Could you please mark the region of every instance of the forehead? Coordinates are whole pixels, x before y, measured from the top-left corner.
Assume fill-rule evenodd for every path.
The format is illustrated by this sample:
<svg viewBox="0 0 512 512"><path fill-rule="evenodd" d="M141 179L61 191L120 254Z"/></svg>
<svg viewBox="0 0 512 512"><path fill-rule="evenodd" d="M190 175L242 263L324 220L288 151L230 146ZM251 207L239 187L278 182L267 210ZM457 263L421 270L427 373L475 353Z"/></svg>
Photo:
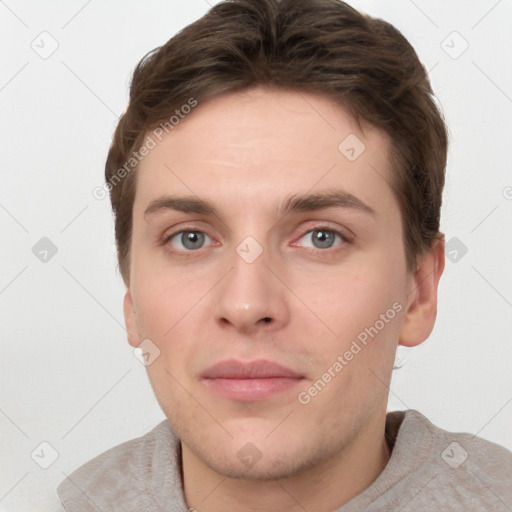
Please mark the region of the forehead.
<svg viewBox="0 0 512 512"><path fill-rule="evenodd" d="M157 143L139 164L134 212L141 213L150 201L163 194L193 195L220 202L241 212L250 200L255 204L272 208L286 196L325 189L342 188L376 209L393 206L394 199L389 186L390 174L388 159L389 138L385 132L366 124L362 133L355 121L345 109L325 96L295 91L255 88L247 91L222 95L197 106L170 131L159 140L150 131L148 135Z"/></svg>

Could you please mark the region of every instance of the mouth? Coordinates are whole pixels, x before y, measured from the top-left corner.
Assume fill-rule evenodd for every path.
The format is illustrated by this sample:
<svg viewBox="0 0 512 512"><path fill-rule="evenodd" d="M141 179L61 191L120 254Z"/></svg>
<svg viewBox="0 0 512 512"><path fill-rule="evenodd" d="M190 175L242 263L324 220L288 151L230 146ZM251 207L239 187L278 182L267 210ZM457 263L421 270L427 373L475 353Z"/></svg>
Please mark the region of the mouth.
<svg viewBox="0 0 512 512"><path fill-rule="evenodd" d="M245 363L231 359L216 364L201 374L202 381L210 391L231 400L251 402L265 400L277 394L286 392L303 381L304 377L291 369L269 360L259 360Z"/></svg>

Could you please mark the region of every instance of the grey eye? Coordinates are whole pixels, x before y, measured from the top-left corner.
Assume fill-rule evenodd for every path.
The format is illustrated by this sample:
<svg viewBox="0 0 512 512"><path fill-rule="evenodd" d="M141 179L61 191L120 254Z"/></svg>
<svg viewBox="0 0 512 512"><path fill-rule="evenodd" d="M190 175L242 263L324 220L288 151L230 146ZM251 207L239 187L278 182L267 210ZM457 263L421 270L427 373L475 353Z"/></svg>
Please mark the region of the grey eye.
<svg viewBox="0 0 512 512"><path fill-rule="evenodd" d="M333 246L337 236L340 240L342 238L336 231L328 229L314 229L305 234L302 238L309 238L313 244L313 248L320 249L329 249Z"/></svg>
<svg viewBox="0 0 512 512"><path fill-rule="evenodd" d="M182 231L174 235L171 239L171 244L175 238L182 246L177 249L192 250L196 250L201 248L207 236L206 234L200 231Z"/></svg>

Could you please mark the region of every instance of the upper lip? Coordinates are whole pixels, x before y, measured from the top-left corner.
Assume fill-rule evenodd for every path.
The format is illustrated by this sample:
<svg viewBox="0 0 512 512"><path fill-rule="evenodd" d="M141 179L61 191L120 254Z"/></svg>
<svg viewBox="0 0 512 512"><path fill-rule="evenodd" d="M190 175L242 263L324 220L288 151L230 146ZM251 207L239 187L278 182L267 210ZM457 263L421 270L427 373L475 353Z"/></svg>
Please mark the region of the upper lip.
<svg viewBox="0 0 512 512"><path fill-rule="evenodd" d="M222 378L241 379L274 378L278 377L297 378L303 377L293 370L273 361L267 360L258 360L246 362L230 359L218 363L205 370L201 375L202 378L208 379Z"/></svg>

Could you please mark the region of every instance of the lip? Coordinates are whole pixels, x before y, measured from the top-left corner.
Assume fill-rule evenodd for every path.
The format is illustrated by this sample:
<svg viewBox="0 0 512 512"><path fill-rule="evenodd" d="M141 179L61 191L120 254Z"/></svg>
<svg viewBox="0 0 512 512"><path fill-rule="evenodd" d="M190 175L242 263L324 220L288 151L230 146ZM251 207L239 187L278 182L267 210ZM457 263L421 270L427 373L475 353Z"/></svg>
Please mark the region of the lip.
<svg viewBox="0 0 512 512"><path fill-rule="evenodd" d="M209 368L200 375L203 383L212 391L228 399L240 401L258 401L267 399L275 395L289 390L303 380L303 376L291 369L278 363L268 360L258 360L245 363L237 360L230 360L222 361Z"/></svg>
<svg viewBox="0 0 512 512"><path fill-rule="evenodd" d="M291 378L301 378L303 376L289 368L275 362L268 360L257 360L248 362L244 362L233 359L229 359L218 363L204 371L201 375L202 378L213 379L219 378L230 379L258 379L284 377Z"/></svg>

